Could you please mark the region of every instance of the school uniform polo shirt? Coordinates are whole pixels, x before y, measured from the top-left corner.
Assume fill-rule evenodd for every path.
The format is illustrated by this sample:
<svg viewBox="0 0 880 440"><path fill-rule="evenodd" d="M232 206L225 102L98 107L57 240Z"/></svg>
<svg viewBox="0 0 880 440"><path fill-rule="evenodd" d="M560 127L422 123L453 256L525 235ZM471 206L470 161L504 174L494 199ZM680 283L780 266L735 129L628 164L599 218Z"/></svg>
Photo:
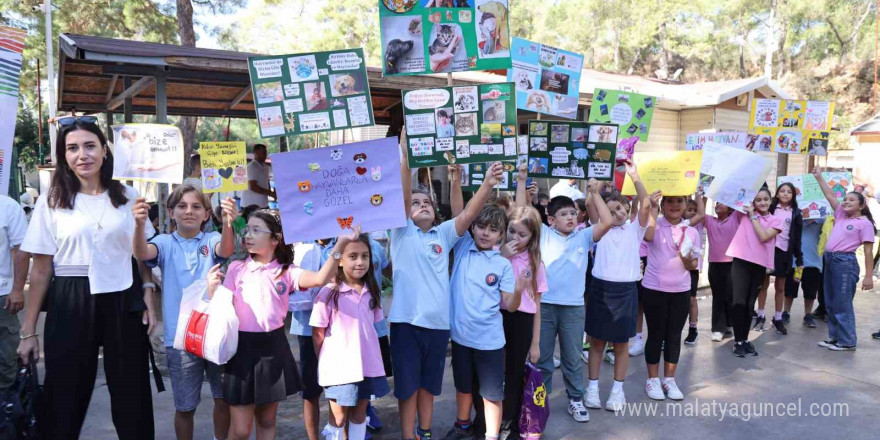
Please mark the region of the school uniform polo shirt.
<svg viewBox="0 0 880 440"><path fill-rule="evenodd" d="M541 257L545 267L549 290L541 298L541 303L570 306L583 306L587 265L588 265L589 251L593 245L593 227L588 227L565 236L554 228L542 225L540 241Z"/></svg>
<svg viewBox="0 0 880 440"><path fill-rule="evenodd" d="M455 219L448 220L424 232L408 218L407 225L391 230L391 259L395 265L393 276L394 296L388 320L393 323L405 323L424 328L439 330L450 330L449 251L460 240L455 227Z"/></svg>
<svg viewBox="0 0 880 440"><path fill-rule="evenodd" d="M162 272L162 309L164 325L165 345L169 347L173 346L179 314L179 309L183 290L197 280L205 280L211 268L224 260L215 254L216 245L221 242L221 235L216 232L207 233L201 232L194 237L188 239L181 236L176 231L171 234L162 234L153 238L150 243L156 246L158 251L157 258L144 262L148 268L159 267Z"/></svg>
<svg viewBox="0 0 880 440"><path fill-rule="evenodd" d="M11 256L11 249L21 244L25 237L27 229L27 221L24 212L19 204L9 197L0 195L0 296L9 294L12 290L14 277L13 266L13 262Z"/></svg>
<svg viewBox="0 0 880 440"><path fill-rule="evenodd" d="M451 315L451 338L458 344L478 350L496 350L504 347L505 341L502 317L500 313L500 303L502 292L513 293L515 288L515 280L513 268L509 260L500 255L497 250L479 250L470 234L466 233L455 246L454 261L451 283L452 300Z"/></svg>

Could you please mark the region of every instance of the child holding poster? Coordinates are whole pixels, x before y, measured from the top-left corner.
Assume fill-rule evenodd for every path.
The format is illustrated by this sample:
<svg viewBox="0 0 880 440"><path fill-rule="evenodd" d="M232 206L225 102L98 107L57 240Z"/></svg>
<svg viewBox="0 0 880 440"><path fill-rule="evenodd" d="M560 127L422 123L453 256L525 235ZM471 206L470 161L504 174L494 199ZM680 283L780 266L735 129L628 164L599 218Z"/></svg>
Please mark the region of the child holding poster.
<svg viewBox="0 0 880 440"><path fill-rule="evenodd" d="M860 271L855 252L859 246L863 246L866 272L861 285L862 290L871 290L873 286L872 269L874 265L873 244L875 240L876 226L864 195L854 192L847 193L842 202L838 200L818 169L814 169L813 173L834 212L834 224L827 242L824 257L826 275L823 280L827 315L829 338L818 344L834 351L854 351L856 347L856 327L853 301Z"/></svg>
<svg viewBox="0 0 880 440"><path fill-rule="evenodd" d="M732 291L731 269L732 258L727 256L726 253L742 219L742 214L723 204L717 202L714 209L716 216L705 216L703 222L708 238L708 255L709 265L708 274L710 286L712 293L712 329L711 341L721 342L726 334L731 333L732 323L731 297ZM705 211L705 198L702 205Z"/></svg>
<svg viewBox="0 0 880 440"><path fill-rule="evenodd" d="M767 269L774 269L776 237L783 228L781 219L770 213L771 198L769 190L765 187L759 190L751 204L744 206L748 219L740 222L726 254L733 259L731 267L732 289L732 307L735 344L733 354L739 358L747 355L757 356L758 352L748 339L751 314L760 289L766 277Z"/></svg>
<svg viewBox="0 0 880 440"><path fill-rule="evenodd" d="M391 324L391 342L392 364L395 375L395 396L398 400L403 439L430 439L434 397L441 393L446 350L450 336L449 251L466 232L489 198L494 187L503 177L503 167L499 161L491 165L480 188L461 213L454 218L440 223L433 199L427 192L412 189L412 176L406 160L401 160L401 176L405 207L408 211L407 226L391 230L391 257L395 270L393 274L393 287L395 292L388 320ZM407 138L402 134L400 145L402 155L406 158ZM417 410L421 415L417 432L415 424Z"/></svg>

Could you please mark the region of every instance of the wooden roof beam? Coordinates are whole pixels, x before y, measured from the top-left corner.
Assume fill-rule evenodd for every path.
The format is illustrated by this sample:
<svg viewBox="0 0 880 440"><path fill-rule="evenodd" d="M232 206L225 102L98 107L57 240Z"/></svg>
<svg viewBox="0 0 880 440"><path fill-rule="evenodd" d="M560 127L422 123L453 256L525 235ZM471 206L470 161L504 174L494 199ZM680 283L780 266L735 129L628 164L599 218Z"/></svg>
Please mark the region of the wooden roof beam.
<svg viewBox="0 0 880 440"><path fill-rule="evenodd" d="M107 102L106 110L114 110L124 103L125 99L132 98L152 84L156 79L152 76L144 76L137 81L121 93Z"/></svg>
<svg viewBox="0 0 880 440"><path fill-rule="evenodd" d="M251 86L246 86L248 87L244 87L232 101L230 101L225 110L230 110L240 103L251 91Z"/></svg>
<svg viewBox="0 0 880 440"><path fill-rule="evenodd" d="M106 97L105 102L109 103L113 96L118 79L118 75L114 74L111 79L110 84L106 93Z"/></svg>

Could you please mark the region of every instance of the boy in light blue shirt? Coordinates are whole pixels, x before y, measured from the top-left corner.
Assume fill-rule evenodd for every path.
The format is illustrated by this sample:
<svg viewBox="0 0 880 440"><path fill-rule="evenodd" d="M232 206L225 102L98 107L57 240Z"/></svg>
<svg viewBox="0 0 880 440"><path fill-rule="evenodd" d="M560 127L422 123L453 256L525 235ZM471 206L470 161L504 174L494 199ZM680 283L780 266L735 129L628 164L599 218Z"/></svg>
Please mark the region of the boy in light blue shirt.
<svg viewBox="0 0 880 440"><path fill-rule="evenodd" d="M239 214L235 202L228 198L220 203L227 218L222 233L201 231L211 215L210 199L199 189L189 184L179 185L169 196L167 202L171 217L177 227L174 233L155 236L148 244L144 232L144 226L148 217L149 205L142 199L137 200L132 210L136 221L133 248L133 255L149 267L159 267L162 272L164 338L166 349L166 358L171 379L176 412L174 422L176 431L191 439L194 428L194 413L199 403L203 379L207 375L214 400L214 413L215 439L227 438L229 423L229 408L222 398L221 374L219 366L189 353L173 348L183 290L197 280L205 280L211 268L232 255L235 249L235 237L232 224Z"/></svg>
<svg viewBox="0 0 880 440"><path fill-rule="evenodd" d="M562 374L570 404L568 410L576 422L589 422L589 414L583 402L585 390L581 352L585 318L584 293L589 254L593 244L601 239L613 224L613 219L602 197L598 194L599 188L598 182L591 178L588 188L589 192L587 203L593 202L601 220L597 225L576 231L578 210L573 200L565 196L557 196L551 199L547 207L549 226L543 225L540 239L541 257L545 267L549 290L541 298L540 356L538 366L542 373L548 396L552 392L553 354L557 337L560 345ZM526 187L527 169L522 165L519 170L516 197L517 206L528 206Z"/></svg>

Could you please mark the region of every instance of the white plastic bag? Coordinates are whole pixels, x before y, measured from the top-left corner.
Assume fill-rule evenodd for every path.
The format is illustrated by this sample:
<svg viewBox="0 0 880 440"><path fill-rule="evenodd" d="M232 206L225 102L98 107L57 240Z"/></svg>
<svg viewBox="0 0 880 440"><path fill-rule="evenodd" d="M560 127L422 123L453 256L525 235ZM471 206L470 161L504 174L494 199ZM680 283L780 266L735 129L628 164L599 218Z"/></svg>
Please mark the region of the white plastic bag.
<svg viewBox="0 0 880 440"><path fill-rule="evenodd" d="M173 347L185 351L219 365L225 364L237 351L239 321L236 315L232 301L233 293L228 289L220 285L209 302L203 299L207 290L207 283L204 279L195 282L183 290L180 312Z"/></svg>

